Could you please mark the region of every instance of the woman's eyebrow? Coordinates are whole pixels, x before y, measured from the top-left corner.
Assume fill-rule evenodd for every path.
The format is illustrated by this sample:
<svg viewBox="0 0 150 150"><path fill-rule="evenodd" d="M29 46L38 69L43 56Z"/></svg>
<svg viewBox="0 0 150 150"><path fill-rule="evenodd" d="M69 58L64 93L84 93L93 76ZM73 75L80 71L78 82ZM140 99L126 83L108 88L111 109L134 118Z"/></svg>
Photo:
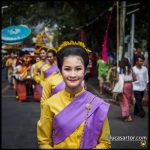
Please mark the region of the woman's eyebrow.
<svg viewBox="0 0 150 150"><path fill-rule="evenodd" d="M78 66L74 66L77 67L84 67L80 65ZM71 66L66 66L68 65L64 66L65 67L73 67Z"/></svg>

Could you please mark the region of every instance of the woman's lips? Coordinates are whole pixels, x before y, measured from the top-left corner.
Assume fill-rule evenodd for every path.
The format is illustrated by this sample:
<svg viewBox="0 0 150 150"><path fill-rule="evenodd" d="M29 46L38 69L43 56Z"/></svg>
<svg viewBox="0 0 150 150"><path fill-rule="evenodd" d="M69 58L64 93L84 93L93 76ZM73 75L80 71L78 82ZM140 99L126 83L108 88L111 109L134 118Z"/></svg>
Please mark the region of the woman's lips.
<svg viewBox="0 0 150 150"><path fill-rule="evenodd" d="M67 80L70 82L75 82L79 80L77 80Z"/></svg>

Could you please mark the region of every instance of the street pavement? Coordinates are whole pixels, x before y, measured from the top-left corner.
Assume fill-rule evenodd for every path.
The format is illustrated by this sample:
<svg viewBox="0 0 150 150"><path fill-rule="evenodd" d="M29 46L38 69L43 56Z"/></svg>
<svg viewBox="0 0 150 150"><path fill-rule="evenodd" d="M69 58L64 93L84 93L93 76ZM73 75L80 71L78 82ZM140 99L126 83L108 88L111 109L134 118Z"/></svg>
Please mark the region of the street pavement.
<svg viewBox="0 0 150 150"><path fill-rule="evenodd" d="M28 101L24 102L18 102L15 98L15 93L14 89L9 86L5 74L4 76L4 71L2 71L1 90L1 108L2 106L1 115L2 121L1 132L2 130L1 137L1 148L4 149L38 149L38 147L36 135L36 125L38 120L40 116L40 103L36 102L34 102L32 96L29 97ZM111 136L112 148L115 149L125 149L129 148L134 149L144 149L148 148L148 108L146 105L144 108L146 112L146 114L144 118L140 118L136 116L133 116L133 122L123 122L121 116L120 108L118 104L116 103L112 103L111 97L107 98L106 96L100 96L98 92L98 83L96 77L93 77L89 79L87 89L98 96L102 97L105 100L109 103L110 103L110 107L108 115L109 123L110 124ZM133 138L147 138L147 140L142 140L143 142L138 141L134 141ZM119 139L123 140L125 141L119 141ZM129 139L130 137L130 141L126 141ZM132 111L133 113L133 109L132 107Z"/></svg>

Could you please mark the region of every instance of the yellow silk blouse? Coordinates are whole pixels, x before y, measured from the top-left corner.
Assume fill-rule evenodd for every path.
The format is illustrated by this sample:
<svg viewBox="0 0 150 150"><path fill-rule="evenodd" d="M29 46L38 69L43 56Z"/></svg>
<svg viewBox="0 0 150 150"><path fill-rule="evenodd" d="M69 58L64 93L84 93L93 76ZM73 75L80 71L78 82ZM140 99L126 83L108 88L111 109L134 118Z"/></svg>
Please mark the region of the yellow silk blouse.
<svg viewBox="0 0 150 150"><path fill-rule="evenodd" d="M72 98L70 97L70 93L69 93L65 90L63 90L54 95L45 102L43 106L43 111L42 111L40 119L37 124L37 136L38 142L40 149L65 149L69 148L74 149L79 149L84 127L85 121L68 136L63 142L56 144L52 146L52 137L51 139L52 133L52 126L53 118L61 111L70 103L71 103L73 99L78 96L83 92L86 90L83 87L81 91L74 96L76 97ZM110 135L110 131L109 124L107 116L106 118L103 125L101 133L99 137L98 143L95 148L100 149L106 149L111 148L111 142L106 138Z"/></svg>

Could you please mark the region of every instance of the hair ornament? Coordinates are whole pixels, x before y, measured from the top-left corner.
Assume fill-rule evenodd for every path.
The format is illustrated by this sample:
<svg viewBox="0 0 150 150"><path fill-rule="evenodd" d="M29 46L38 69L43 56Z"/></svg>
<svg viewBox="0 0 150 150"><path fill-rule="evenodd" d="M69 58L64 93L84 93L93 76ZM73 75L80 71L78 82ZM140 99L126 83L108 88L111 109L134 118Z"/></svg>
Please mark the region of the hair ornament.
<svg viewBox="0 0 150 150"><path fill-rule="evenodd" d="M52 50L53 51L56 53L58 51L54 48L49 48L47 52L47 53Z"/></svg>
<svg viewBox="0 0 150 150"><path fill-rule="evenodd" d="M84 43L80 41L76 42L77 41L65 41L57 48L57 52L61 51L62 49L68 46L75 45L79 46L86 50L87 53L88 51L88 53L92 51L88 49L87 49Z"/></svg>
<svg viewBox="0 0 150 150"><path fill-rule="evenodd" d="M48 47L47 46L43 46L40 48L40 52L42 49L47 49L48 51Z"/></svg>

